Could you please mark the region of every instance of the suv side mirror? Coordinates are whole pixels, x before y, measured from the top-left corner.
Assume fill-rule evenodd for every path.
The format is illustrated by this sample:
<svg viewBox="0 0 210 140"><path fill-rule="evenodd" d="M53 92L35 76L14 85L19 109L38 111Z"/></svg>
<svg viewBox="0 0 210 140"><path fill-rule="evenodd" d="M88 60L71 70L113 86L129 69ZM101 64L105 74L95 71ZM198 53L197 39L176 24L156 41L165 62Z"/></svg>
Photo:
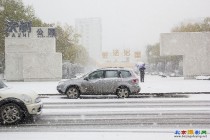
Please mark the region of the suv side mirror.
<svg viewBox="0 0 210 140"><path fill-rule="evenodd" d="M88 77L85 77L84 80L88 81L89 80Z"/></svg>

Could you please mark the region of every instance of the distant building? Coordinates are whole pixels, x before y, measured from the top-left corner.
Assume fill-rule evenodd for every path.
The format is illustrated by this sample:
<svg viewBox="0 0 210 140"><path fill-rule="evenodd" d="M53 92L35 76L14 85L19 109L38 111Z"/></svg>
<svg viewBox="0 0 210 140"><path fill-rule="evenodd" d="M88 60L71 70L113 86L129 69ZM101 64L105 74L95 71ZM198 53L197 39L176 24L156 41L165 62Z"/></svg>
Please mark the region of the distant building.
<svg viewBox="0 0 210 140"><path fill-rule="evenodd" d="M103 64L103 66L108 67L134 67L135 65L136 64L142 61L141 55L141 51L134 51L129 49L117 50L119 49L114 49L114 50L107 52L102 52Z"/></svg>
<svg viewBox="0 0 210 140"><path fill-rule="evenodd" d="M90 57L98 61L102 60L101 59L102 49L102 32L101 19L99 18L84 18L80 19L76 19L75 24L76 30L81 36L80 41L79 41L82 46L85 47L88 52Z"/></svg>

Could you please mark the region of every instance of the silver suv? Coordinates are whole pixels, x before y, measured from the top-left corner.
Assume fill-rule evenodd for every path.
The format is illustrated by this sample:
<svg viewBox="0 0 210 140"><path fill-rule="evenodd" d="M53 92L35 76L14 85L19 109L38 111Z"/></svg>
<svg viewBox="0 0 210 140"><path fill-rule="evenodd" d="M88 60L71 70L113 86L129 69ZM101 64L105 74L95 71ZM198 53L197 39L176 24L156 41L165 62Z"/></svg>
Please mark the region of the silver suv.
<svg viewBox="0 0 210 140"><path fill-rule="evenodd" d="M139 79L132 69L124 68L101 68L103 69L98 69L85 75L75 79L71 79L64 81L60 81L58 84L57 89L59 93L66 94L68 98L74 99L78 98L81 94L92 95L96 95L111 94L115 94L120 98L125 98L129 97L130 94L137 94L140 92Z"/></svg>

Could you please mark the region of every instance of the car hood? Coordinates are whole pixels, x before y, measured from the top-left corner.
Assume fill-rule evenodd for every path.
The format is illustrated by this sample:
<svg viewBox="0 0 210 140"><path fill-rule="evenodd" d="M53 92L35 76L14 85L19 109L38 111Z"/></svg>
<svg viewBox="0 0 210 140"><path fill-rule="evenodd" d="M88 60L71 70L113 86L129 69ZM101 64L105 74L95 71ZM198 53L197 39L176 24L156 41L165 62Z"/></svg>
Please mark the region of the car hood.
<svg viewBox="0 0 210 140"><path fill-rule="evenodd" d="M31 97L33 99L37 98L38 96L38 94L34 91L21 89L9 87L5 87L5 88L0 89L0 95L6 97L20 97L22 95L27 95Z"/></svg>
<svg viewBox="0 0 210 140"><path fill-rule="evenodd" d="M79 82L84 80L84 78L73 78L69 79L63 79L58 83L64 83L62 82L68 83L75 82Z"/></svg>

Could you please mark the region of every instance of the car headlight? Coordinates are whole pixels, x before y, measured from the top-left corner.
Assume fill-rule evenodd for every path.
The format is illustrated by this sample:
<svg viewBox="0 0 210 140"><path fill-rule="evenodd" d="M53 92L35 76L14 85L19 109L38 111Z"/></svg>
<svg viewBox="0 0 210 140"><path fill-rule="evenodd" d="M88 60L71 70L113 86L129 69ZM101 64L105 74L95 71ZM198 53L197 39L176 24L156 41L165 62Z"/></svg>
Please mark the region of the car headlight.
<svg viewBox="0 0 210 140"><path fill-rule="evenodd" d="M30 96L23 94L21 98L25 103L30 104L32 103L32 98Z"/></svg>
<svg viewBox="0 0 210 140"><path fill-rule="evenodd" d="M37 103L41 102L41 98L39 97L38 96L35 100L35 103Z"/></svg>

